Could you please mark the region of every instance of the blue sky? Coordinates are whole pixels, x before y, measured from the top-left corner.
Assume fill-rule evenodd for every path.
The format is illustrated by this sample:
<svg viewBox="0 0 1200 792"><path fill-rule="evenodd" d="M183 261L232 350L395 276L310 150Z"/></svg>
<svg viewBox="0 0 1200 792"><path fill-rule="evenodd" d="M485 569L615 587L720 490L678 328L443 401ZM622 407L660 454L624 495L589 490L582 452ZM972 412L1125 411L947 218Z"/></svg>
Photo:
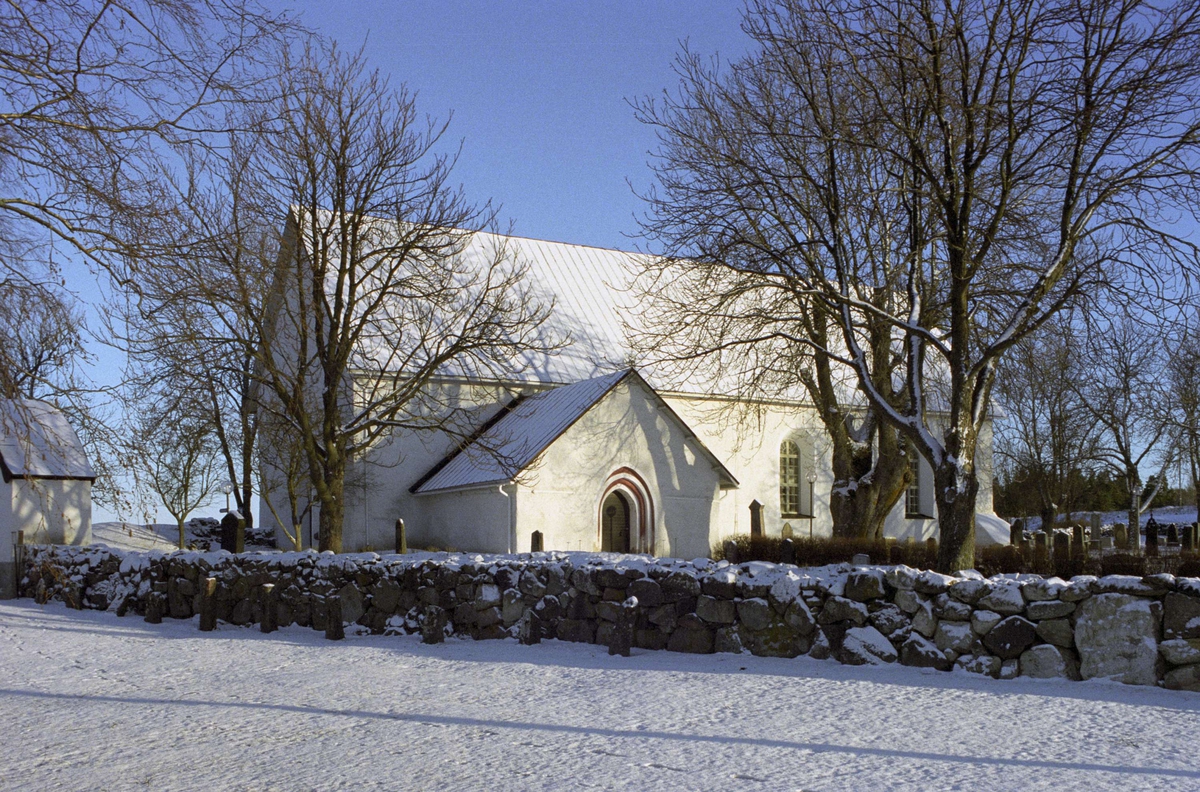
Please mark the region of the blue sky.
<svg viewBox="0 0 1200 792"><path fill-rule="evenodd" d="M511 220L518 235L632 250L641 204L630 185L640 191L649 184L648 153L655 145L653 132L636 121L627 100L658 93L676 83L671 64L684 38L696 52L734 57L744 53L749 41L740 28L741 3L734 0L583 1L447 0L366 1L349 4L304 0L287 4L307 26L353 50L364 44L369 63L418 92L418 110L442 118L454 112L447 140L464 147L456 173L473 200L491 199L501 205L503 222Z"/></svg>

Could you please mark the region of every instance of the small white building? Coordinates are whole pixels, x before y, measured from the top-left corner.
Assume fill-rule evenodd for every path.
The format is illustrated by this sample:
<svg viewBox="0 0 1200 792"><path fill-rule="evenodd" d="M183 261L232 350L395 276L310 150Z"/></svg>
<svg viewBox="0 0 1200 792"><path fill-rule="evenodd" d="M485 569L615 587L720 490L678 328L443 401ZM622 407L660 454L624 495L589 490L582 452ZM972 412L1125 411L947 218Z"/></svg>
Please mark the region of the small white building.
<svg viewBox="0 0 1200 792"><path fill-rule="evenodd" d="M51 405L38 400L0 399L0 475L0 597L15 597L16 576L14 548L19 531L25 544L55 544L88 545L91 540L91 489L96 475L76 434L63 414Z"/></svg>
<svg viewBox="0 0 1200 792"><path fill-rule="evenodd" d="M639 296L632 285L642 268L636 254L577 245L476 233L463 255L486 266L500 245L516 254L524 265L535 296L555 305L549 324L572 341L556 355L513 362L512 376L502 381L482 381L449 373L429 387L441 390L429 401L468 410L479 417L471 440L463 445L446 433L399 432L352 463L343 528L344 550L393 548L395 520L404 519L410 547L483 552L529 552L534 531L542 533L545 550L624 551L681 557L706 556L723 538L750 532L750 504L760 503L764 535L829 536L833 527L827 498L832 485L831 452L821 417L803 395L749 404L745 421L735 418L736 397L704 379L667 382L653 370L632 370L629 331L653 305L653 297ZM917 461L915 483L889 515L885 535L920 540L937 535L932 470L925 460ZM992 512L990 422L979 444L978 544L1007 543L1007 525ZM302 533L305 546L315 546L317 517L313 508ZM276 524L266 503L260 510L260 526Z"/></svg>

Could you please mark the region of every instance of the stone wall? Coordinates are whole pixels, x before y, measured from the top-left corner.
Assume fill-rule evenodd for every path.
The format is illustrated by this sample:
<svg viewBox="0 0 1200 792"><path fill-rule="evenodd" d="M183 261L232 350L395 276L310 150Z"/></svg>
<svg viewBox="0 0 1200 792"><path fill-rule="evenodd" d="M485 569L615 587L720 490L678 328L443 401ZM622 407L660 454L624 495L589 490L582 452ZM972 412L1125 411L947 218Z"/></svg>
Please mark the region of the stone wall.
<svg viewBox="0 0 1200 792"><path fill-rule="evenodd" d="M954 577L902 567L828 567L809 569L755 562L746 564L577 553L541 553L516 556L328 554L129 553L101 548L30 547L21 583L21 595L129 615L189 619L204 607L212 618L237 626L266 622L324 629L333 603L348 629L381 634L422 633L430 642L452 634L480 639L556 637L561 640L696 653L749 652L759 656L832 658L853 665L894 663L948 671L954 667L1003 679L1017 676L1115 679L1128 683L1200 691L1200 580L1167 575L1054 578L1027 575L984 578L970 571Z"/></svg>

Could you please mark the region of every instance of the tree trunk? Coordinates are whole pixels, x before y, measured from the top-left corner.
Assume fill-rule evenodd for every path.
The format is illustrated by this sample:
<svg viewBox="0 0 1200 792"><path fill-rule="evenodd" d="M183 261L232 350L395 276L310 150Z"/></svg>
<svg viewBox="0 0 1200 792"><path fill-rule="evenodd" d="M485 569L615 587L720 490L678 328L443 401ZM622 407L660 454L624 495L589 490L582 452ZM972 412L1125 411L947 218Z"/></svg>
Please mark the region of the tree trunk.
<svg viewBox="0 0 1200 792"><path fill-rule="evenodd" d="M1130 497L1130 505L1127 516L1128 520L1127 543L1126 550L1130 552L1139 552L1141 545L1140 538L1141 488L1140 479L1136 474L1132 476L1127 472L1126 479Z"/></svg>
<svg viewBox="0 0 1200 792"><path fill-rule="evenodd" d="M948 457L946 462L937 468L934 475L937 500L937 508L940 534L938 548L937 571L948 574L975 567L975 519L978 482L973 470L961 470L953 462L954 457ZM954 493L948 501L945 493Z"/></svg>
<svg viewBox="0 0 1200 792"><path fill-rule="evenodd" d="M298 552L303 550L303 544L301 531L302 529L302 524L295 523L293 526L293 531L292 538L294 546L294 550Z"/></svg>
<svg viewBox="0 0 1200 792"><path fill-rule="evenodd" d="M178 534L178 547L181 551L186 549L186 539L184 522L180 520L177 520Z"/></svg>
<svg viewBox="0 0 1200 792"><path fill-rule="evenodd" d="M832 532L835 537L882 540L886 518L902 495L910 477L907 463L899 455L899 446L894 429L884 425L880 429L878 454L872 466L872 451L869 447L858 451L847 441L833 443L833 460L834 482L830 497L830 507L833 525Z"/></svg>
<svg viewBox="0 0 1200 792"><path fill-rule="evenodd" d="M1042 520L1042 530L1048 533L1052 531L1056 522L1058 513L1057 504L1044 504L1040 510L1040 516Z"/></svg>
<svg viewBox="0 0 1200 792"><path fill-rule="evenodd" d="M344 465L326 466L323 484L319 491L320 499L319 528L319 551L343 552L344 485L345 471Z"/></svg>

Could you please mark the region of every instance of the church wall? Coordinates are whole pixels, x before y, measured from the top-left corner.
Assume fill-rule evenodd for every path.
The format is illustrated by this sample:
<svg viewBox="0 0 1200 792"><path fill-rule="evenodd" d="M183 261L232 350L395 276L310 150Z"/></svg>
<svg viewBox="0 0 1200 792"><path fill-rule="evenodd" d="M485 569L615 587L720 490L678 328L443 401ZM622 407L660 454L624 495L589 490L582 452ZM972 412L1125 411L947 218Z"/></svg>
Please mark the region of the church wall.
<svg viewBox="0 0 1200 792"><path fill-rule="evenodd" d="M654 555L689 557L707 556L718 535L716 528L717 505L721 496L718 473L683 431L639 385L627 381L618 386L548 448L534 469L522 480L517 497L518 549L526 551L532 530L543 530L546 550L600 550L600 507L611 473L629 467L644 480L652 496L655 530Z"/></svg>

